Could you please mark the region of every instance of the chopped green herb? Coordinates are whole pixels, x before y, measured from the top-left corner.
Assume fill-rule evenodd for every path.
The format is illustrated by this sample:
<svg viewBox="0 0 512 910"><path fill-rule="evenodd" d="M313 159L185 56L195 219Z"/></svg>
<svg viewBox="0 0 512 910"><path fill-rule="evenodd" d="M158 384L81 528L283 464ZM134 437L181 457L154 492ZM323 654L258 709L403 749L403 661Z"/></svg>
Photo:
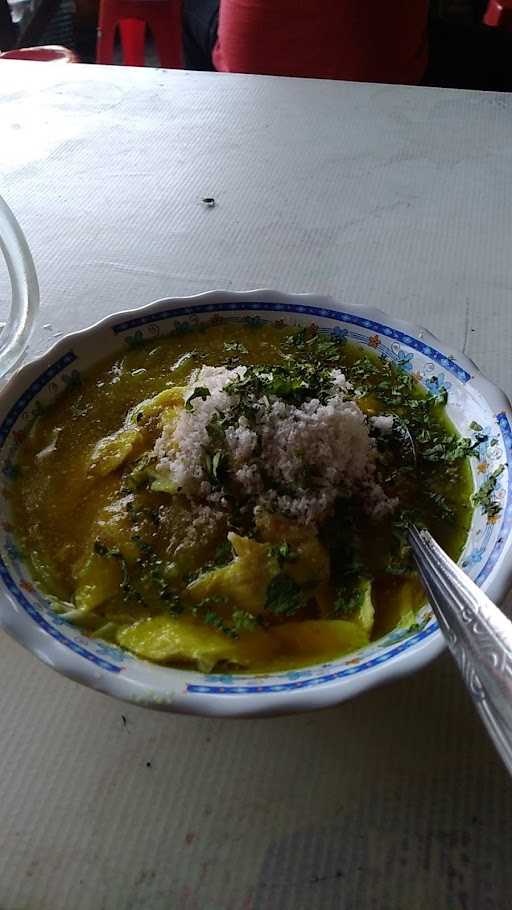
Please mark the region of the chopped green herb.
<svg viewBox="0 0 512 910"><path fill-rule="evenodd" d="M417 441L422 445L421 454L422 458L427 461L448 463L460 460L472 455L483 440L480 436L475 440L439 432L438 433L424 429L417 437Z"/></svg>
<svg viewBox="0 0 512 910"><path fill-rule="evenodd" d="M224 342L224 350L227 352L239 354L248 354L249 352L247 348L242 343L234 341L236 342Z"/></svg>
<svg viewBox="0 0 512 910"><path fill-rule="evenodd" d="M165 594L161 594L166 610L172 617L176 617L180 615L185 611L185 607L179 596L176 592L167 591Z"/></svg>
<svg viewBox="0 0 512 910"><path fill-rule="evenodd" d="M265 607L264 608L277 615L293 616L305 606L307 601L303 589L291 577L286 574L281 572L273 578L268 586Z"/></svg>
<svg viewBox="0 0 512 910"><path fill-rule="evenodd" d="M453 509L449 504L445 496L442 494L433 490L426 490L425 493L428 499L435 505L436 509L440 515L442 517L446 520L451 522L455 520L455 513Z"/></svg>
<svg viewBox="0 0 512 910"><path fill-rule="evenodd" d="M416 622L407 627L407 631L410 635L411 634L421 631L423 627L421 624Z"/></svg>
<svg viewBox="0 0 512 910"><path fill-rule="evenodd" d="M363 603L365 594L363 588L360 587L351 589L338 589L334 605L334 613L337 618L351 618L359 611Z"/></svg>
<svg viewBox="0 0 512 910"><path fill-rule="evenodd" d="M133 465L129 471L123 477L124 488L127 493L136 492L146 487L154 478L154 474L151 469L151 465L155 462L152 452L145 452Z"/></svg>
<svg viewBox="0 0 512 910"><path fill-rule="evenodd" d="M202 616L204 623L213 627L229 637L237 638L237 635L233 628L227 625L220 615L215 610L206 610Z"/></svg>
<svg viewBox="0 0 512 910"><path fill-rule="evenodd" d="M212 562L215 567L221 567L226 565L233 560L233 550L230 541L226 539L216 549Z"/></svg>
<svg viewBox="0 0 512 910"><path fill-rule="evenodd" d="M95 554L106 558L110 558L121 559L122 555L118 548L112 548L107 546L102 542L98 539L96 539L93 547Z"/></svg>
<svg viewBox="0 0 512 910"><path fill-rule="evenodd" d="M501 510L501 506L496 500L494 496L499 478L506 468L502 465L493 472L472 497L472 502L474 506L479 506L487 517L491 518L499 514Z"/></svg>
<svg viewBox="0 0 512 910"><path fill-rule="evenodd" d="M310 359L318 360L331 361L338 358L345 343L345 339L336 337L328 333L316 332L303 328L293 333L285 338L282 347L284 352L290 351L299 352Z"/></svg>
<svg viewBox="0 0 512 910"><path fill-rule="evenodd" d="M252 631L258 624L258 618L249 612L244 610L234 610L232 616L233 625L236 632L247 631Z"/></svg>
<svg viewBox="0 0 512 910"><path fill-rule="evenodd" d="M209 397L211 393L209 389L205 387L196 387L189 397L185 400L185 408L188 412L193 410L192 403L193 400L199 398L204 401Z"/></svg>
<svg viewBox="0 0 512 910"><path fill-rule="evenodd" d="M286 562L295 562L298 558L298 554L290 547L289 543L285 541L279 545L271 546L271 552L278 560L281 565Z"/></svg>
<svg viewBox="0 0 512 910"><path fill-rule="evenodd" d="M215 411L206 427L207 432L210 439L213 444L220 445L224 444L226 428L234 422L234 418L231 416L227 416L219 412Z"/></svg>
<svg viewBox="0 0 512 910"><path fill-rule="evenodd" d="M219 612L217 608L225 608L229 606L228 602L223 598L219 596L212 596L205 598L192 608L192 614L200 619L206 624L220 631L227 636L233 638L238 638L238 634L235 628L229 625Z"/></svg>
<svg viewBox="0 0 512 910"><path fill-rule="evenodd" d="M226 465L226 454L220 450L218 450L212 454L206 450L204 454L204 459L206 471L209 480L213 485L217 485L221 484L223 469Z"/></svg>
<svg viewBox="0 0 512 910"><path fill-rule="evenodd" d="M248 367L243 376L235 379L225 387L228 394L239 395L241 399L241 413L250 420L262 397L277 397L288 403L298 406L310 399L317 398L324 404L332 395L334 390L331 369L316 362L297 359L291 359L273 366L264 365Z"/></svg>
<svg viewBox="0 0 512 910"><path fill-rule="evenodd" d="M408 539L409 525L414 524L418 527L424 527L422 514L419 510L403 509L395 517L391 526L391 535L389 555L385 567L386 573L397 576L409 576L415 574L415 566L410 545Z"/></svg>
<svg viewBox="0 0 512 910"><path fill-rule="evenodd" d="M322 538L331 555L331 578L336 590L349 590L367 575L367 570L361 554L361 550L355 514L355 505L351 500L340 497L336 503L333 517L324 525Z"/></svg>

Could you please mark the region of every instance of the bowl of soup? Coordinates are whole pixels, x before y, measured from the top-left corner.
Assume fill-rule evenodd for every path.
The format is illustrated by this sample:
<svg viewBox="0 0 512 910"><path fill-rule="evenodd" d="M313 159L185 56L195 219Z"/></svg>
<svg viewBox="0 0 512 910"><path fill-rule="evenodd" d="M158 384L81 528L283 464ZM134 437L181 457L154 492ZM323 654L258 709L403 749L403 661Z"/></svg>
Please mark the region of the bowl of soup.
<svg viewBox="0 0 512 910"><path fill-rule="evenodd" d="M299 711L330 705L425 665L443 650L443 638L418 578L406 534L410 522L429 529L442 546L495 601L501 602L509 589L512 509L508 465L512 442L510 402L467 359L429 334L377 310L342 305L329 298L257 291L244 293L214 292L187 298L160 300L138 310L114 314L95 326L62 339L46 355L21 368L0 393L0 585L0 623L9 633L55 670L103 692L145 706L184 713L243 716Z"/></svg>

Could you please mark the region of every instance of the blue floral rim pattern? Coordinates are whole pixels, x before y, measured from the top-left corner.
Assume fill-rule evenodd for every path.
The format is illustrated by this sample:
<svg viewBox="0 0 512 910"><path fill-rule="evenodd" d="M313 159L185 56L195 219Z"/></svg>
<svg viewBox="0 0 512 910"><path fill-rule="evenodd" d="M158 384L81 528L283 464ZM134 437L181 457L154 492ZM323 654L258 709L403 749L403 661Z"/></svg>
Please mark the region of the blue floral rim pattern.
<svg viewBox="0 0 512 910"><path fill-rule="evenodd" d="M64 635L61 631L50 624L34 605L30 601L20 589L12 577L5 564L0 556L0 576L8 589L15 597L17 601L38 625L55 639L79 655L91 661L100 668L111 672L118 673L121 668L86 649L77 642Z"/></svg>
<svg viewBox="0 0 512 910"><path fill-rule="evenodd" d="M402 653L413 645L428 638L440 628L436 621L432 621L424 629L408 638L390 650L353 666L345 667L337 671L292 682L257 686L259 685L222 686L189 684L186 691L204 694L208 693L237 695L242 694L254 694L287 691L307 688L321 684L329 683L335 680L352 676L386 662L390 659Z"/></svg>
<svg viewBox="0 0 512 910"><path fill-rule="evenodd" d="M335 321L353 324L370 330L405 344L437 362L461 381L466 382L471 379L471 375L453 360L420 340L388 326L363 317L341 311L304 305L254 301L248 302L239 301L231 303L201 304L169 309L130 319L113 325L112 329L115 334L120 334L128 330L181 316L232 311L252 311L250 310L294 313L331 319Z"/></svg>
<svg viewBox="0 0 512 910"><path fill-rule="evenodd" d="M308 668L284 675L283 682L263 685L244 683L242 677L238 686L231 681L236 678L225 675L213 676L203 684L187 684L187 691L191 693L233 695L267 693L297 690L330 683L335 680L350 677L387 662L432 636L439 628L437 622L431 618L424 627L412 633L403 630L393 640L392 635L375 645L382 650L367 658L347 659L341 668L322 674L322 667ZM385 338L406 345L439 364L464 384L471 379L471 375L454 361L420 340L383 324L348 313L306 305L241 301L236 303L204 304L175 308L134 318L114 325L111 330L117 335L137 327L186 315L209 314L217 312L254 310L292 313L325 318L354 325L379 334ZM64 634L60 627L51 624L37 606L31 603L0 556L0 578L22 608L43 630L63 645L103 670L118 674L123 668L123 652L119 649L119 664L113 663ZM52 364L32 382L10 409L0 426L0 448L3 447L18 419L46 385L78 359L71 349ZM512 478L509 477L501 534L477 577L477 582L481 582L490 575L502 551L507 534L512 527ZM495 417L501 432L509 464L512 460L512 431L507 415L502 412ZM392 354L382 342L381 351ZM398 358L401 364L404 352L400 350ZM112 648L112 656L115 661L117 648ZM407 361L403 369L413 369ZM67 383L71 377L64 375L63 380ZM409 360L413 355L406 355L405 360ZM333 329L337 334L342 329Z"/></svg>
<svg viewBox="0 0 512 910"><path fill-rule="evenodd" d="M512 528L512 471L509 475L506 500L503 512L503 518L500 535L485 564L475 579L475 584L481 584L490 574L496 564L505 544L508 534ZM512 465L512 429L505 413L501 413L495 416L501 430L507 456L508 463Z"/></svg>
<svg viewBox="0 0 512 910"><path fill-rule="evenodd" d="M51 624L37 608L33 605L20 588L10 573L3 559L0 556L0 577L9 591L15 596L16 600L28 615L47 633L56 640L79 655L92 662L101 669L118 674L122 668L83 647L77 642L66 636L57 628ZM17 420L41 390L78 359L73 351L69 351L52 364L39 376L31 384L10 409L0 426L0 449L3 447L9 435Z"/></svg>
<svg viewBox="0 0 512 910"><path fill-rule="evenodd" d="M48 384L68 366L77 359L73 351L69 351L57 361L52 364L35 380L32 383L10 409L0 426L0 448L3 446L11 430L19 417L30 403L41 391Z"/></svg>

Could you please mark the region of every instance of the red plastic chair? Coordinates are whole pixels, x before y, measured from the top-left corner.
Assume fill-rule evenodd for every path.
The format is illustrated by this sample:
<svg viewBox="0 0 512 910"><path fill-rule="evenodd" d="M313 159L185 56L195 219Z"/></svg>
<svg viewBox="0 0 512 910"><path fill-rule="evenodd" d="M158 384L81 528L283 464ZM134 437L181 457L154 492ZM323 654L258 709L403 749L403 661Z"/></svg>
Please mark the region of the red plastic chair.
<svg viewBox="0 0 512 910"><path fill-rule="evenodd" d="M145 35L146 25L151 30L161 66L165 68L182 68L181 11L181 0L101 0L99 16L97 50L97 64L112 64L113 58L116 27L120 28L123 63L130 66L145 66Z"/></svg>
<svg viewBox="0 0 512 910"><path fill-rule="evenodd" d="M64 47L48 45L47 46L23 48L7 51L0 53L0 59L24 60L44 62L67 63L79 63L79 60L74 53Z"/></svg>
<svg viewBox="0 0 512 910"><path fill-rule="evenodd" d="M485 25L503 28L508 31L512 31L512 0L490 0L487 7L483 20Z"/></svg>

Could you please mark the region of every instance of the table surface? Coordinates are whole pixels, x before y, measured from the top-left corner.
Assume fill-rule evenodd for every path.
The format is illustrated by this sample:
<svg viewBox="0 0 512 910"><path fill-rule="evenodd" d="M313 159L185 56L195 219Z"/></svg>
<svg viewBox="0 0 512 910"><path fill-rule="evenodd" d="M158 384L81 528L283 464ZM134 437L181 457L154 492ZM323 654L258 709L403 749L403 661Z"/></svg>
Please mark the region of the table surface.
<svg viewBox="0 0 512 910"><path fill-rule="evenodd" d="M226 75L4 62L0 64L0 189L26 231L40 277L42 311L29 353L43 352L61 334L84 326L116 309L139 306L157 297L220 288L327 292L342 302L370 304L425 325L476 360L489 375L510 392L512 149L512 95ZM328 711L297 717L255 721L224 721L163 715L119 703L59 677L3 634L0 638L0 910L426 910L504 910L512 885L512 787L477 720L450 659L445 655L421 673ZM201 204L204 196L216 198L214 209Z"/></svg>

